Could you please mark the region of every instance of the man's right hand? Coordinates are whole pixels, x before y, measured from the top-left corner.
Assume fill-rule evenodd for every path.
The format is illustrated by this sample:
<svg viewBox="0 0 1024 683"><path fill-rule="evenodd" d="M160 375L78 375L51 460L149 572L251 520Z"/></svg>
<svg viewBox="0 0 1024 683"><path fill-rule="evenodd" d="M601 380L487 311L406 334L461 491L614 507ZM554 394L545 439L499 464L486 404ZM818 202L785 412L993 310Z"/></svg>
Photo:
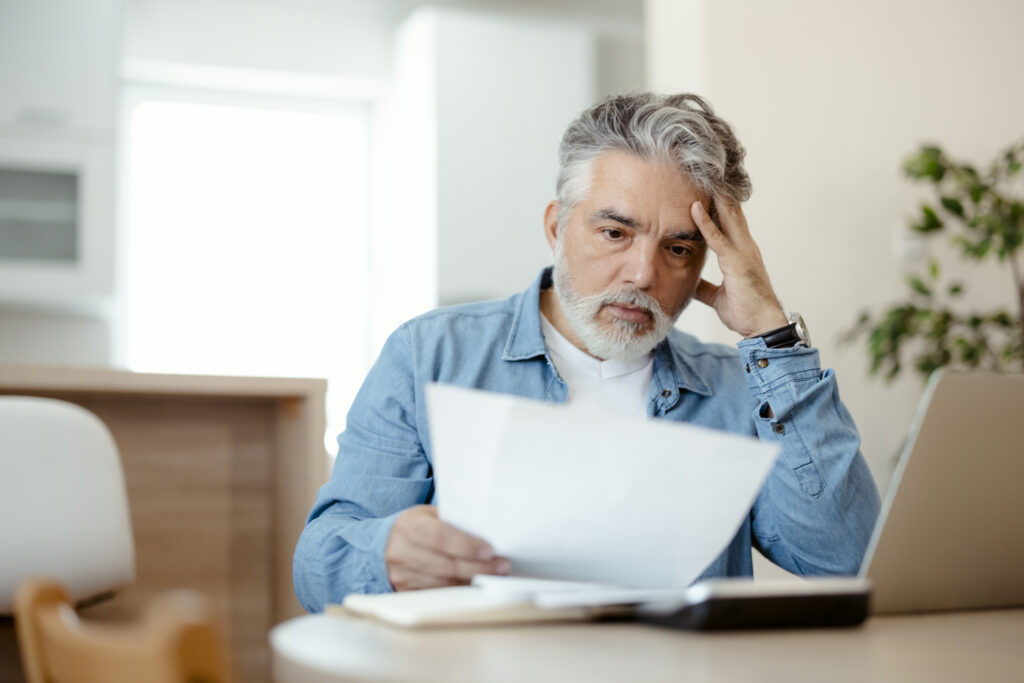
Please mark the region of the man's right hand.
<svg viewBox="0 0 1024 683"><path fill-rule="evenodd" d="M432 505L419 505L407 509L398 516L392 528L385 551L385 557L389 580L397 591L465 584L476 574L507 574L509 570L508 560L494 555L494 551L486 541L457 529L439 519L436 507Z"/></svg>

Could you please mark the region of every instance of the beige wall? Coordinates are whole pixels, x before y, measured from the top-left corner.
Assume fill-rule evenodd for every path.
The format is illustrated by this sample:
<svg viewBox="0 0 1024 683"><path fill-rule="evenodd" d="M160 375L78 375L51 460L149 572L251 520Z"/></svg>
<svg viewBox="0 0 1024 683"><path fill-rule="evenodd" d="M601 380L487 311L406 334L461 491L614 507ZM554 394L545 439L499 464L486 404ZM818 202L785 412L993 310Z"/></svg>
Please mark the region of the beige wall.
<svg viewBox="0 0 1024 683"><path fill-rule="evenodd" d="M985 163L997 150L1024 134L1024 89L1019 78L1024 52L1019 30L1024 24L1024 4L1013 0L837 0L831 3L808 0L647 0L648 85L659 90L696 90L707 95L721 114L731 121L748 150L748 167L756 189L745 210L784 306L803 312L825 365L836 368L844 400L860 426L864 452L881 487L886 489L894 456L908 428L923 385L913 376L886 387L881 380L866 380L866 354L861 347L838 347L837 337L865 306L877 309L903 296L903 271L923 266L897 257L894 246L919 193L900 177L900 161L922 141L937 140L957 157ZM1012 306L1009 270L992 266L985 272L971 274L973 300L989 306ZM696 316L686 323L707 337L733 339L717 322Z"/></svg>

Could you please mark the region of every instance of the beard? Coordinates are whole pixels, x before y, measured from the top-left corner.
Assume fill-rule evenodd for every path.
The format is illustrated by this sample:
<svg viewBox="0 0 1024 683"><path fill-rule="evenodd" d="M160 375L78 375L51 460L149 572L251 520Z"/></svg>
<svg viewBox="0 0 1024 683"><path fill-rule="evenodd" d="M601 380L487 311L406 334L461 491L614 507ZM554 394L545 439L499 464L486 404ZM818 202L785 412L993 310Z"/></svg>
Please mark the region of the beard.
<svg viewBox="0 0 1024 683"><path fill-rule="evenodd" d="M665 313L655 298L634 288L600 292L594 295L582 296L575 289L562 246L562 240L558 239L555 249L554 288L563 312L571 328L590 354L602 360L629 360L648 354L667 336L684 308L685 304L672 316ZM610 331L599 321L598 316L605 305L626 305L645 309L650 319L646 324L613 318Z"/></svg>

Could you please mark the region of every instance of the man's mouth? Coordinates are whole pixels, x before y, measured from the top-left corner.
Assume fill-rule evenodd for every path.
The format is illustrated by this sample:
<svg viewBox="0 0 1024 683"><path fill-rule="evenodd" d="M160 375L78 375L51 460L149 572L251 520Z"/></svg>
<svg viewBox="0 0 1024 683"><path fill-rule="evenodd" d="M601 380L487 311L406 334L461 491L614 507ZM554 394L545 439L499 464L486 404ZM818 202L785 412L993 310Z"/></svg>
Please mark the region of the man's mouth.
<svg viewBox="0 0 1024 683"><path fill-rule="evenodd" d="M647 308L640 306L634 306L623 304L606 304L612 315L619 319L630 322L637 323L646 323L652 319L652 314Z"/></svg>

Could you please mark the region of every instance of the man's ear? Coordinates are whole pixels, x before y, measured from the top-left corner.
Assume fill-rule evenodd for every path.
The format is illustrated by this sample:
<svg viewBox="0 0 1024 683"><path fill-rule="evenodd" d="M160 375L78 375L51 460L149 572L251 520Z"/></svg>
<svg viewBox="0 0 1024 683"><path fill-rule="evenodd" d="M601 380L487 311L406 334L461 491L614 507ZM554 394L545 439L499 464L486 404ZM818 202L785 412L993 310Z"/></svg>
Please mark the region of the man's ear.
<svg viewBox="0 0 1024 683"><path fill-rule="evenodd" d="M544 213L544 233L550 247L554 250L558 235L558 223L559 203L553 200L547 206Z"/></svg>

